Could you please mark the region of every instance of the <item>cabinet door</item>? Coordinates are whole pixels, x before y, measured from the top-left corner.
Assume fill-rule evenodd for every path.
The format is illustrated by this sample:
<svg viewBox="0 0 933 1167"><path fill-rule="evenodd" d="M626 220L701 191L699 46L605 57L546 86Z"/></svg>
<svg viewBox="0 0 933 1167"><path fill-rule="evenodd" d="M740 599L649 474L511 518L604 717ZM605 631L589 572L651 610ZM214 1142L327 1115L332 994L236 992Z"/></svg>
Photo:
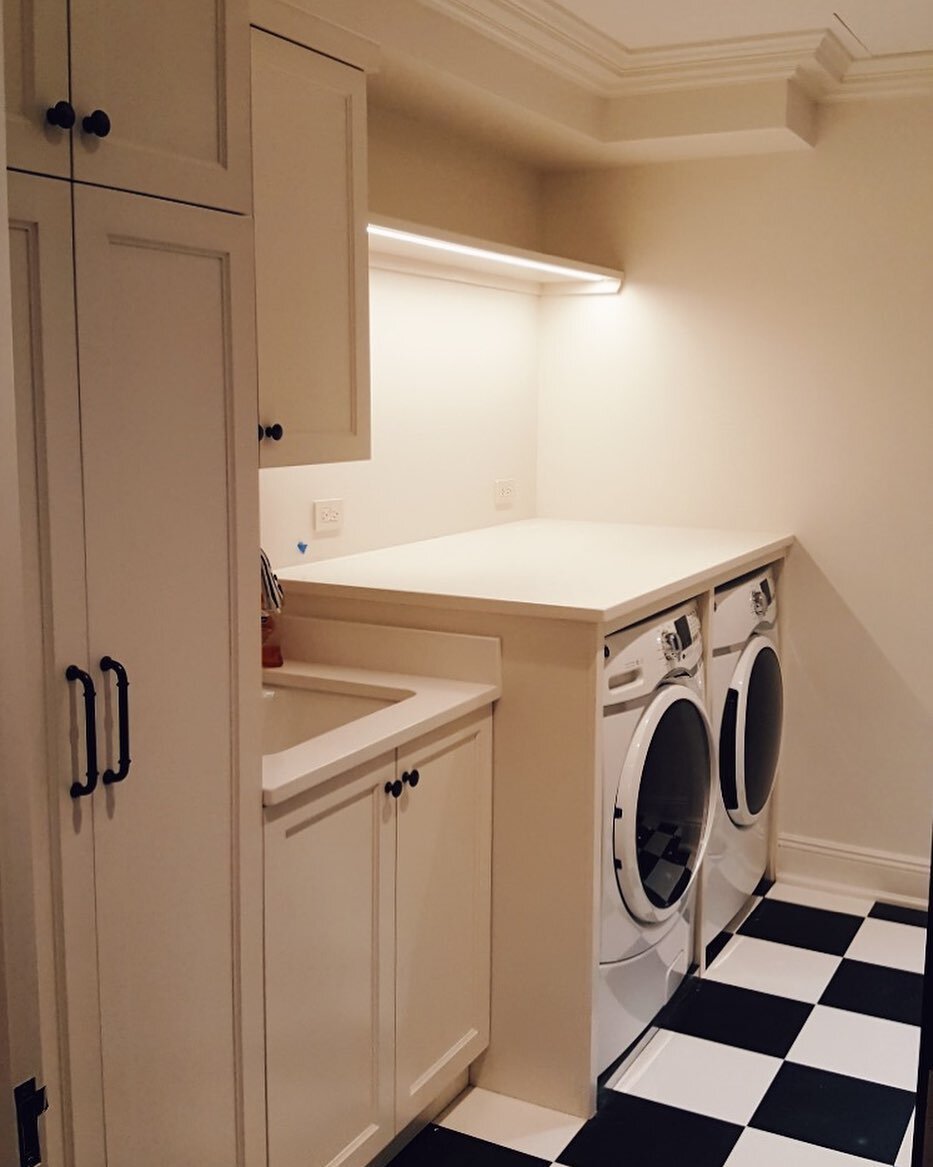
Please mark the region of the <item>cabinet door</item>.
<svg viewBox="0 0 933 1167"><path fill-rule="evenodd" d="M370 446L365 140L365 78L360 71L268 33L252 29L252 96L254 211L256 227L257 308L261 424L283 426L282 440L263 440L260 457L262 466L294 465L368 458Z"/></svg>
<svg viewBox="0 0 933 1167"><path fill-rule="evenodd" d="M13 311L13 355L20 478L20 527L28 606L26 631L36 648L19 665L21 681L42 716L36 754L43 757L19 797L18 816L33 811L36 971L39 1002L29 1010L23 1001L11 1017L14 1027L40 1020L42 1054L41 1081L48 1086L51 1105L45 1120L47 1161L62 1162L63 1117L72 1114L71 1139L86 1151L86 1162L103 1162L103 1104L97 1055L99 1020L96 979L83 974L97 965L93 943L93 844L90 808L67 795L73 777L84 781L84 723L77 694L63 679L69 663L87 668L88 648L84 578L84 524L75 329L74 269L71 254L71 194L67 183L9 173L9 241ZM55 992L54 921L67 923L60 951L68 991ZM59 1043L57 1029L70 1025L72 1041ZM70 877L54 886L50 874L64 868ZM20 973L27 948L23 944L17 959Z"/></svg>
<svg viewBox="0 0 933 1167"><path fill-rule="evenodd" d="M106 1161L150 1167L194 1162L219 1167L244 1163L255 1096L263 1085L249 1056L261 1003L243 989L251 980L242 945L258 946L241 917L241 904L260 877L258 848L251 852L240 822L252 816L257 832L260 789L257 694L260 688L258 622L249 640L238 623L237 609L255 611L257 529L254 487L251 223L245 219L132 195L74 187L75 247L84 485L89 658L98 692L100 766L117 769L119 714L113 677L96 669L105 653L119 660L128 671L131 768L126 778L76 802L74 816L93 814L96 941L96 975L100 1007L99 1064L106 1110Z"/></svg>
<svg viewBox="0 0 933 1167"><path fill-rule="evenodd" d="M242 212L250 211L248 0L161 0L157 3L128 3L124 0L71 0L71 58L73 103L79 119L73 132L74 177L81 181ZM108 115L112 128L104 139L82 130L83 118L99 109Z"/></svg>
<svg viewBox="0 0 933 1167"><path fill-rule="evenodd" d="M19 169L67 178L71 168L71 132L51 126L46 122L46 110L69 97L68 33L67 0L3 0L4 71L7 129L7 165Z"/></svg>
<svg viewBox="0 0 933 1167"><path fill-rule="evenodd" d="M418 770L417 786L407 784L399 805L397 881L397 964L396 1117L399 1129L416 1116L486 1047L489 1041L491 781L491 718L488 713L471 718L453 730L439 731L398 756L400 775Z"/></svg>
<svg viewBox="0 0 933 1167"><path fill-rule="evenodd" d="M323 1167L328 1164L350 1167L366 1164L393 1137L394 921L395 801L384 789L395 778L392 759L364 767L291 806L267 812L265 832L265 941L269 1167Z"/></svg>

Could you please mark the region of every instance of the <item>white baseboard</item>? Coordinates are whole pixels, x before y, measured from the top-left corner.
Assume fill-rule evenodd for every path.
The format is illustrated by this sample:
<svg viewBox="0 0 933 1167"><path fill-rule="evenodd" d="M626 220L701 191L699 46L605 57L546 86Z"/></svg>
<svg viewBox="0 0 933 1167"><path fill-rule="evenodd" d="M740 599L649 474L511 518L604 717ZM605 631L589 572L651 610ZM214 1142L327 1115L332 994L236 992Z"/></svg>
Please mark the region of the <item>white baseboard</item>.
<svg viewBox="0 0 933 1167"><path fill-rule="evenodd" d="M930 862L924 858L841 844L833 841L780 833L777 842L777 877L789 883L812 885L851 893L856 892L868 897L919 908L927 908L930 873Z"/></svg>

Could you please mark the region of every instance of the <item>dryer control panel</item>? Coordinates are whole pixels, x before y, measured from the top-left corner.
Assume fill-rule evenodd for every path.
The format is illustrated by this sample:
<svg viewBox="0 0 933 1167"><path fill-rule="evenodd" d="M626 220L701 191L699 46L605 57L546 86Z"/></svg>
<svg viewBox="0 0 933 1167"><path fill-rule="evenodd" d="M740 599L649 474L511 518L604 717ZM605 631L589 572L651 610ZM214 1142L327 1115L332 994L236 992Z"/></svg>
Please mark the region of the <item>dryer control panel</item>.
<svg viewBox="0 0 933 1167"><path fill-rule="evenodd" d="M612 705L634 700L650 692L669 676L678 675L699 676L701 672L703 647L699 615L695 603L689 603L607 636L604 643L603 705Z"/></svg>

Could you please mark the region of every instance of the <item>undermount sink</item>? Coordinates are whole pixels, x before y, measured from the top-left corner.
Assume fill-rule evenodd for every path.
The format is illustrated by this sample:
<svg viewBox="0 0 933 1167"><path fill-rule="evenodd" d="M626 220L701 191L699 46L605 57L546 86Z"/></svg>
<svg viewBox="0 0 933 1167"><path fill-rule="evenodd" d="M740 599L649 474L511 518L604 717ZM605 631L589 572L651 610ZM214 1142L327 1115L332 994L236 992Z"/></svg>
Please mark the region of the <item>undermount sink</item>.
<svg viewBox="0 0 933 1167"><path fill-rule="evenodd" d="M282 676L280 684L265 680L263 686L262 753L266 755L278 753L384 709L413 696L413 691L372 684L355 684L347 681L331 682L317 678Z"/></svg>

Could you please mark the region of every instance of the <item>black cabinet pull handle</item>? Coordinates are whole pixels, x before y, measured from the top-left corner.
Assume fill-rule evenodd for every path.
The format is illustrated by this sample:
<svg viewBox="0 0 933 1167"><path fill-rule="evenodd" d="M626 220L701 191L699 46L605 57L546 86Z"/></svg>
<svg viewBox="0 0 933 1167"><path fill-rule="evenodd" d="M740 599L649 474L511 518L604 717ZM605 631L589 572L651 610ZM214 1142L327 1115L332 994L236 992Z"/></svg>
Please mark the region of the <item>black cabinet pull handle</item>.
<svg viewBox="0 0 933 1167"><path fill-rule="evenodd" d="M265 437L270 438L275 441L279 441L283 437L284 431L283 426L278 423L274 423L273 425L265 427L263 432Z"/></svg>
<svg viewBox="0 0 933 1167"><path fill-rule="evenodd" d="M107 769L102 776L103 784L108 785L123 781L128 775L131 763L129 752L129 725L128 692L129 684L125 667L119 661L105 655L100 662L100 667L103 672L115 671L118 696L118 722L119 750L118 770Z"/></svg>
<svg viewBox="0 0 933 1167"><path fill-rule="evenodd" d="M108 136L111 130L111 122L109 117L104 110L97 109L82 119L82 125L83 131L87 134L102 138Z"/></svg>
<svg viewBox="0 0 933 1167"><path fill-rule="evenodd" d="M48 124L67 131L72 129L76 120L76 116L74 108L68 100L62 100L46 110L46 120Z"/></svg>
<svg viewBox="0 0 933 1167"><path fill-rule="evenodd" d="M384 790L386 794L390 794L396 799L401 796L403 789L403 784L401 780L396 780L393 782L386 782Z"/></svg>
<svg viewBox="0 0 933 1167"><path fill-rule="evenodd" d="M258 426L258 441L261 442L265 436L265 432L263 427L260 423Z"/></svg>
<svg viewBox="0 0 933 1167"><path fill-rule="evenodd" d="M418 769L414 769L410 772L404 772L402 776L402 782L409 785L413 788L417 786L420 780L420 773Z"/></svg>
<svg viewBox="0 0 933 1167"><path fill-rule="evenodd" d="M92 794L96 788L98 779L96 733L95 691L90 675L73 664L65 670L65 676L68 682L80 681L82 685L85 710L85 727L87 774L86 785L76 781L70 786L70 796L74 798Z"/></svg>

